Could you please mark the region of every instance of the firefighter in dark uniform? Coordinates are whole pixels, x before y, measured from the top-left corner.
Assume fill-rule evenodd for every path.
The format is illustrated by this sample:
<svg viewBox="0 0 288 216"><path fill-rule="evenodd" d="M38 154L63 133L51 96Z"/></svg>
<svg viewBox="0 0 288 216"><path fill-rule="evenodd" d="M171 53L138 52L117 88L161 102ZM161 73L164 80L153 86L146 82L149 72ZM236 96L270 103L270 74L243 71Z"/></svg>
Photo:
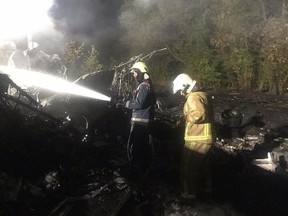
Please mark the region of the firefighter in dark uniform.
<svg viewBox="0 0 288 216"><path fill-rule="evenodd" d="M134 91L132 99L126 102L125 107L132 110L131 126L130 133L127 144L127 151L128 159L133 167L136 167L142 169L147 169L152 163L154 155L153 146L151 135L151 125L154 118L154 111L155 97L147 66L144 62L137 62L131 67L131 72L136 80L138 84L138 88Z"/></svg>

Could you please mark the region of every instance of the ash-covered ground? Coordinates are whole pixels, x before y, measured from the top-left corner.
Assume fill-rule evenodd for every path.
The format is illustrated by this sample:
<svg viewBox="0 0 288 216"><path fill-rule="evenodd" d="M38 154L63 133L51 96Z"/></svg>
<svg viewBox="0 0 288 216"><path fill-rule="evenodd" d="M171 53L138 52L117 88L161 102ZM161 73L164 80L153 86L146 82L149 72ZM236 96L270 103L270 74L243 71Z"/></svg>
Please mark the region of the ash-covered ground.
<svg viewBox="0 0 288 216"><path fill-rule="evenodd" d="M204 199L191 206L181 203L179 196L179 164L183 142L183 125L182 113L183 99L166 92L157 92L157 97L160 105L157 109L153 132L155 159L152 167L145 172L135 174L127 173L126 141L129 130L129 111L119 110L112 104L62 96L55 99L45 111L57 119L34 115L25 115L15 106L8 107L3 97L1 101L0 124L1 139L0 156L0 215L62 215L82 215L86 216L103 215L147 215L151 216L202 215L222 216L235 215L288 215L288 179L286 163L288 159L288 100L287 96L270 96L264 93L235 91L225 92L210 92L214 97L215 118L217 127L217 140L211 152L211 166L213 181L213 202L206 203ZM222 113L228 110L237 115L237 119L231 119ZM65 118L64 112L71 117L69 121Z"/></svg>

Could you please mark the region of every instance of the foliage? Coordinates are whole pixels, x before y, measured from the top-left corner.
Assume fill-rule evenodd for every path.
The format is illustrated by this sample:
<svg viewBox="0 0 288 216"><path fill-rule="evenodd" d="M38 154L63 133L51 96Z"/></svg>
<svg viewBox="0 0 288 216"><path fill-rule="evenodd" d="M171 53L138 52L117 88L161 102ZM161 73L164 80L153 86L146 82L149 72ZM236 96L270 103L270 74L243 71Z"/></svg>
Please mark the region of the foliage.
<svg viewBox="0 0 288 216"><path fill-rule="evenodd" d="M192 0L123 0L119 19L123 32L120 42L117 47L121 47L125 52L121 59L113 58L110 65L115 65L132 56L148 53L154 50L165 47L170 51L166 54L154 57L147 62L152 72L151 76L155 82L170 82L179 73L186 72L205 85L213 88L226 87L234 88L267 90L271 93L284 93L288 85L288 59L287 37L288 33L287 6L286 0ZM70 71L78 76L82 73L100 69L101 65L98 60L98 53L93 45L87 55L83 44L78 45L72 41L67 47L65 58Z"/></svg>
<svg viewBox="0 0 288 216"><path fill-rule="evenodd" d="M184 65L180 62L175 60L175 59L168 53L162 55L156 56L151 59L152 60L148 62L151 73L151 78L156 81L157 81L158 84L166 84L166 83L171 81L171 77L175 77L177 76L179 72L183 71L183 69Z"/></svg>
<svg viewBox="0 0 288 216"><path fill-rule="evenodd" d="M83 43L79 45L74 41L69 41L71 42L68 42L67 46L64 52L64 56L63 60L68 69L68 78L73 80L78 78L80 76L81 72L81 68L84 57L83 46L84 48L84 43Z"/></svg>
<svg viewBox="0 0 288 216"><path fill-rule="evenodd" d="M88 55L86 56L85 56L83 65L82 67L84 72L88 73L100 70L102 69L102 65L99 62L98 58L99 54L97 50L96 49L95 45L92 45L90 51L88 51Z"/></svg>
<svg viewBox="0 0 288 216"><path fill-rule="evenodd" d="M232 53L231 58L231 67L233 71L236 75L237 83L238 88L251 89L253 83L254 63L255 62L252 55L251 54L246 48L235 48Z"/></svg>
<svg viewBox="0 0 288 216"><path fill-rule="evenodd" d="M217 65L214 64L218 62L213 63L210 59L201 58L196 60L195 63L194 69L197 73L190 72L191 75L197 80L199 80L202 85L206 87L213 88L220 88L220 87L224 80L222 75L221 73L217 71ZM187 72L188 74L190 73L188 72Z"/></svg>
<svg viewBox="0 0 288 216"><path fill-rule="evenodd" d="M262 64L268 66L270 70L264 74L266 80L269 84L269 91L277 91L274 93L278 93L282 94L287 89L288 85L288 41L287 37L288 33L288 20L281 18L276 18L268 20L267 24L263 30L263 34L264 36L261 50ZM274 85L278 88L272 89Z"/></svg>
<svg viewBox="0 0 288 216"><path fill-rule="evenodd" d="M92 44L89 51L85 52L84 48L85 44L84 43L78 44L74 41L70 41L67 45L67 46L64 52L64 59L63 57L64 62L68 69L68 78L74 80L81 76L82 75L102 69L102 65L99 63L98 56L99 55L94 44Z"/></svg>
<svg viewBox="0 0 288 216"><path fill-rule="evenodd" d="M210 33L209 27L209 23L207 20L207 1L203 1L202 3L184 0L170 1L167 5L166 1L151 1L150 7L144 9L138 5L140 1L134 1L134 4L125 5L123 8L121 23L126 27L127 31L125 38L123 38L123 43L129 44L131 50L137 50L145 45L151 46L160 45L169 48L171 54L174 60L165 62L158 61L159 67L162 66L162 70L155 68L155 73L160 73L156 75L166 79L167 79L175 74L168 69L169 62L174 62L174 65L184 65L183 71L193 72L199 79L203 78L208 79L206 83L219 83L218 73L214 67L216 64L212 64L204 69L198 66L195 62L214 62L213 50L210 50L208 37ZM205 75L201 76L202 71L205 71ZM175 64L175 61L179 62Z"/></svg>
<svg viewBox="0 0 288 216"><path fill-rule="evenodd" d="M222 1L223 5L223 9L220 9L218 13L213 20L216 26L213 36L210 39L211 44L217 52L219 57L223 59L223 71L225 71L229 86L238 88L251 89L254 85L257 73L255 71L258 64L256 60L257 58L257 52L259 49L260 45L258 41L260 32L258 24L259 20L261 20L261 11L259 11L260 2L256 1L252 3L248 1L243 1L236 0L232 1Z"/></svg>

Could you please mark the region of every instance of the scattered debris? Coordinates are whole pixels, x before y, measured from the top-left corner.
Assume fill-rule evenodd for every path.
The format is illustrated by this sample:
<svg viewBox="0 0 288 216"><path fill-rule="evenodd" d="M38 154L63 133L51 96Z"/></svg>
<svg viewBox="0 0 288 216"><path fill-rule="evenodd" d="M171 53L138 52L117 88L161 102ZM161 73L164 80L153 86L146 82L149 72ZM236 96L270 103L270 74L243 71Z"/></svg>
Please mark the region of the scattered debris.
<svg viewBox="0 0 288 216"><path fill-rule="evenodd" d="M286 201L287 190L282 188L287 182L288 141L287 136L287 126L278 124L287 120L287 110L284 105L286 99L281 99L280 111L272 116L270 112L271 103L263 98L256 97L246 98L241 93L229 94L215 94L215 116L217 127L217 140L211 154L213 164L212 171L216 187L213 193L216 203L208 204L199 201L194 207L181 203L178 192L179 178L179 164L183 142L182 137L183 127L182 100L168 93L161 97L159 93L153 132L155 159L153 166L145 172L131 172L126 156L126 147L125 143L129 129L130 114L125 110L116 109L113 103L109 103L64 95L59 95L45 99L45 104L40 105L19 88L19 97L11 99L3 90L0 95L0 133L4 135L0 139L0 194L1 206L0 215L37 215L63 216L82 215L86 216L99 215L210 215L264 215L265 211L275 215L285 215L288 211L282 203ZM91 86L96 83L103 83L102 90L112 81L114 71L104 71L83 77L77 82ZM266 203L269 197L265 200L258 198L263 193L271 196L270 203L278 209L273 213ZM259 208L264 202L264 208Z"/></svg>

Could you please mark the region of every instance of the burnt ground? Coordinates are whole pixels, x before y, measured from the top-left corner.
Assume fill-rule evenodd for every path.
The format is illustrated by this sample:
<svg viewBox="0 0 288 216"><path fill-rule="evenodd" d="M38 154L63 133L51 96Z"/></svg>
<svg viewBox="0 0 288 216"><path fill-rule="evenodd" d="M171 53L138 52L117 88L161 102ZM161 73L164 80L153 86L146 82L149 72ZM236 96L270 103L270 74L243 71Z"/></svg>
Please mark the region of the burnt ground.
<svg viewBox="0 0 288 216"><path fill-rule="evenodd" d="M116 110L113 106L100 103L93 104L75 100L57 100L57 117L61 109L66 110L73 106L73 124L66 124L34 117L28 117L15 110L1 108L0 189L0 215L70 215L121 215L150 215L160 216L193 215L233 216L248 215L288 215L288 183L286 163L286 150L288 150L288 96L270 96L264 93L231 91L232 92L211 92L214 96L215 117L217 128L217 140L211 152L211 166L213 181L212 203L202 199L192 206L182 203L179 197L179 164L183 142L182 137L183 128L182 113L183 100L169 94L157 93L162 106L157 110L153 133L155 159L152 167L144 172L130 173L127 164L125 145L129 120L127 110ZM221 115L227 108L241 113L242 124L231 127ZM261 162L269 167L270 171L255 165L255 159L265 159L268 152L272 152L274 163ZM75 106L80 103L82 112L75 112ZM90 119L88 131L85 125L86 119ZM118 125L111 123L117 118ZM93 110L92 114L86 110ZM46 109L52 114L51 109Z"/></svg>
<svg viewBox="0 0 288 216"><path fill-rule="evenodd" d="M287 151L288 123L288 98L280 96L270 96L263 93L249 92L251 93L234 91L229 93L226 92L214 94L214 100L215 118L217 126L217 142L211 152L211 166L213 181L213 204L208 204L203 200L198 202L193 206L183 204L179 199L179 193L178 189L179 181L179 158L181 150L181 144L179 144L179 138L182 134L181 127L177 129L177 124L175 120L168 129L163 126L163 117L156 127L155 134L161 134L160 130L165 134L159 142L157 147L158 151L156 155L155 164L151 171L147 180L148 183L144 184L144 193L149 201L138 204L133 199L124 206L122 215L283 215L288 215L287 202L288 204L287 191L288 178L286 165L283 166L286 172L272 172L256 166L252 163L255 158L267 158L267 152L273 152L273 149L280 149ZM243 115L242 124L238 127L232 128L224 122L221 113L229 108L237 111ZM169 114L166 119L176 119L180 112L175 108L169 109ZM139 212L139 208L143 211L141 214L133 212L134 210Z"/></svg>

